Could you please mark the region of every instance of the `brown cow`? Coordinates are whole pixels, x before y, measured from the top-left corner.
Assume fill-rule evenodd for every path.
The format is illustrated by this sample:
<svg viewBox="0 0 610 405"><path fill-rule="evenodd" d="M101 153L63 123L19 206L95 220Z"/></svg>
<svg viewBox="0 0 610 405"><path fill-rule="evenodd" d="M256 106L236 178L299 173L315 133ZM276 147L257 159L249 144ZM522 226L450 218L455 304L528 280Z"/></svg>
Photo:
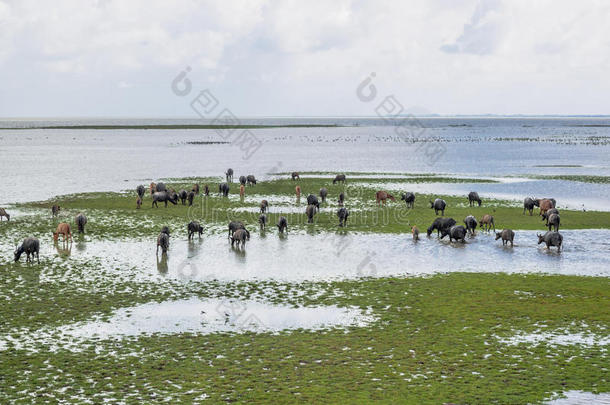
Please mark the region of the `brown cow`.
<svg viewBox="0 0 610 405"><path fill-rule="evenodd" d="M299 199L301 195L301 188L298 184L295 188L296 195L297 199Z"/></svg>
<svg viewBox="0 0 610 405"><path fill-rule="evenodd" d="M245 194L245 188L243 184L241 186L240 184L239 195L240 193L240 198L243 198Z"/></svg>
<svg viewBox="0 0 610 405"><path fill-rule="evenodd" d="M495 231L495 225L493 216L489 215L490 214L485 214L481 219L479 222L479 226L485 230L487 232L493 227L494 233Z"/></svg>
<svg viewBox="0 0 610 405"><path fill-rule="evenodd" d="M553 202L549 199L543 199L539 201L540 213L540 215L542 215L547 211L553 208L554 208L554 206Z"/></svg>
<svg viewBox="0 0 610 405"><path fill-rule="evenodd" d="M395 201L395 198L391 195L388 193L384 191L378 191L376 194L376 201L378 206L380 205L380 201L383 204L385 204L386 200L389 199L392 201Z"/></svg>
<svg viewBox="0 0 610 405"><path fill-rule="evenodd" d="M54 241L58 241L59 234L63 235L63 242L64 242L69 238L71 242L72 240L71 226L67 223L59 223L56 230L53 234Z"/></svg>

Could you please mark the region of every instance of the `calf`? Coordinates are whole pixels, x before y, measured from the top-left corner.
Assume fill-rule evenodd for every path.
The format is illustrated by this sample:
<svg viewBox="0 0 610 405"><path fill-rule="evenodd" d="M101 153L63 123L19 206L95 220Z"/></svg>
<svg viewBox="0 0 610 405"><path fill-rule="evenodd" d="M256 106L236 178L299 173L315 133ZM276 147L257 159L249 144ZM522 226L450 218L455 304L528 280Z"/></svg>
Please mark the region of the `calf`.
<svg viewBox="0 0 610 405"><path fill-rule="evenodd" d="M316 206L312 204L309 204L306 209L306 214L308 219L308 223L312 223L314 222L313 219L316 212Z"/></svg>
<svg viewBox="0 0 610 405"><path fill-rule="evenodd" d="M53 205L51 209L53 218L54 217L58 217L57 216L61 208L57 205Z"/></svg>
<svg viewBox="0 0 610 405"><path fill-rule="evenodd" d="M395 201L395 197L384 191L377 191L376 194L376 202L379 207L380 203L380 202L385 205L387 199L390 199L391 201Z"/></svg>
<svg viewBox="0 0 610 405"><path fill-rule="evenodd" d="M23 240L21 246L17 247L14 253L14 261L17 262L20 258L23 253L26 253L27 257L26 258L26 263L32 261L32 263L35 255L38 263L39 263L39 254L40 244L38 239L33 237L28 237Z"/></svg>
<svg viewBox="0 0 610 405"><path fill-rule="evenodd" d="M300 199L301 195L301 188L298 184L295 188L295 191L297 199Z"/></svg>
<svg viewBox="0 0 610 405"><path fill-rule="evenodd" d="M53 237L54 241L58 241L59 234L63 235L63 242L64 242L69 238L71 242L72 240L71 226L67 223L59 223L57 227L55 232L53 232Z"/></svg>
<svg viewBox="0 0 610 405"><path fill-rule="evenodd" d="M449 235L450 242L454 241L453 240L465 242L466 233L467 233L466 229L461 225L455 225L451 227L451 228L443 230L440 237L442 240L445 236Z"/></svg>
<svg viewBox="0 0 610 405"><path fill-rule="evenodd" d="M511 229L504 229L500 232L496 232L495 240L502 238L502 241L503 245L507 245L507 244L510 240L511 246L512 248L513 246L513 242L515 234Z"/></svg>
<svg viewBox="0 0 610 405"><path fill-rule="evenodd" d="M416 241L420 240L419 239L419 230L417 226L413 226L411 230L413 236L413 240Z"/></svg>
<svg viewBox="0 0 610 405"><path fill-rule="evenodd" d="M258 219L260 226L260 228L264 230L266 226L267 220L267 218L265 214L261 214Z"/></svg>
<svg viewBox="0 0 610 405"><path fill-rule="evenodd" d="M157 240L157 248L156 253L158 254L159 248L160 246L162 250L162 254L166 254L169 248L169 234L164 232L161 232L158 237Z"/></svg>
<svg viewBox="0 0 610 405"><path fill-rule="evenodd" d="M278 227L280 233L283 233L285 230L287 233L287 219L283 216L281 216L278 221L277 227Z"/></svg>
<svg viewBox="0 0 610 405"><path fill-rule="evenodd" d="M237 229L234 233L231 238L231 246L233 247L236 241L237 243L237 247L239 248L241 243L241 248L245 247L246 240L250 240L250 232L245 229Z"/></svg>
<svg viewBox="0 0 610 405"><path fill-rule="evenodd" d="M232 221L229 223L228 230L229 230L228 237L231 238L236 230L241 229L245 229L243 222L239 221Z"/></svg>
<svg viewBox="0 0 610 405"><path fill-rule="evenodd" d="M234 172L232 168L229 168L225 173L226 177L226 181L228 182L232 182L233 178L233 176Z"/></svg>
<svg viewBox="0 0 610 405"><path fill-rule="evenodd" d="M0 208L0 221L2 221L2 217L6 217L8 222L9 220L10 222L10 216L6 211L4 208Z"/></svg>
<svg viewBox="0 0 610 405"><path fill-rule="evenodd" d="M558 249L558 253L561 249L562 244L563 236L558 232L547 231L544 235L537 234L538 238L538 244L545 243L548 250L552 246L556 246Z"/></svg>
<svg viewBox="0 0 610 405"><path fill-rule="evenodd" d="M244 185L240 185L239 192L241 200L242 199L244 198L245 194L245 189Z"/></svg>
<svg viewBox="0 0 610 405"><path fill-rule="evenodd" d="M262 200L260 204L260 211L261 213L265 213L267 210L269 205L267 200Z"/></svg>
<svg viewBox="0 0 610 405"><path fill-rule="evenodd" d="M200 239L203 231L203 227L196 221L191 221L187 226L188 235L188 239L191 240L195 233L197 232Z"/></svg>
<svg viewBox="0 0 610 405"><path fill-rule="evenodd" d="M347 209L343 207L337 211L337 215L339 219L339 226L342 227L346 225L347 220L349 216L349 213Z"/></svg>
<svg viewBox="0 0 610 405"><path fill-rule="evenodd" d="M479 226L485 230L487 232L493 227L494 233L495 231L495 225L493 216L489 215L490 214L486 214L481 218Z"/></svg>

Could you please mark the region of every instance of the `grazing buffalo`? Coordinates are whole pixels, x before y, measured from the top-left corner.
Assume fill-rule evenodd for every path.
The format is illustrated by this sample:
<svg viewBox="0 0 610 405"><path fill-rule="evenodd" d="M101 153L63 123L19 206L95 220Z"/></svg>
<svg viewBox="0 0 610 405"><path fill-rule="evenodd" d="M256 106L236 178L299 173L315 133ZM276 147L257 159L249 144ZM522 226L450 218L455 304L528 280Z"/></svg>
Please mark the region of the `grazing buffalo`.
<svg viewBox="0 0 610 405"><path fill-rule="evenodd" d="M75 223L77 224L78 232L80 233L84 233L85 231L85 226L87 223L87 217L82 213L78 213L75 218Z"/></svg>
<svg viewBox="0 0 610 405"><path fill-rule="evenodd" d="M233 247L236 241L237 243L237 247L245 248L246 239L247 240L251 239L250 238L250 234L248 230L241 228L235 231L231 237L231 246Z"/></svg>
<svg viewBox="0 0 610 405"><path fill-rule="evenodd" d="M225 173L226 177L226 181L228 182L232 182L233 180L233 173L234 173L232 168L229 168Z"/></svg>
<svg viewBox="0 0 610 405"><path fill-rule="evenodd" d="M155 191L158 192L167 191L166 185L162 182L158 182L155 187Z"/></svg>
<svg viewBox="0 0 610 405"><path fill-rule="evenodd" d="M558 252L560 251L562 246L563 236L558 232L547 231L544 235L537 234L538 238L538 244L545 243L548 250L551 246L555 246L558 248Z"/></svg>
<svg viewBox="0 0 610 405"><path fill-rule="evenodd" d="M136 205L137 207L135 208L139 209L140 209L140 208L142 204L142 198L138 196L136 200Z"/></svg>
<svg viewBox="0 0 610 405"><path fill-rule="evenodd" d="M560 218L559 214L552 213L548 217L548 218L547 224L549 232L553 227L555 232L559 231L560 222Z"/></svg>
<svg viewBox="0 0 610 405"><path fill-rule="evenodd" d="M471 234L474 235L476 230L477 224L478 224L475 217L471 215L469 215L464 219L464 223L466 226L467 231Z"/></svg>
<svg viewBox="0 0 610 405"><path fill-rule="evenodd" d="M67 223L59 223L57 227L55 232L53 232L53 237L54 241L58 241L58 240L60 233L63 237L63 243L64 241L65 243L68 238L71 242L72 240L71 226Z"/></svg>
<svg viewBox="0 0 610 405"><path fill-rule="evenodd" d="M339 219L339 226L342 227L346 225L349 214L348 210L346 208L342 207L337 211L337 215Z"/></svg>
<svg viewBox="0 0 610 405"><path fill-rule="evenodd" d="M187 226L188 235L188 239L191 240L195 233L198 233L200 239L203 231L203 228L198 221L191 221Z"/></svg>
<svg viewBox="0 0 610 405"><path fill-rule="evenodd" d="M320 206L319 202L316 196L312 194L309 194L307 198L307 201L308 205L314 205L319 211Z"/></svg>
<svg viewBox="0 0 610 405"><path fill-rule="evenodd" d="M199 194L200 190L200 187L198 183L197 183L195 184L194 184L191 191L193 191L196 195Z"/></svg>
<svg viewBox="0 0 610 405"><path fill-rule="evenodd" d="M445 236L449 235L450 243L454 240L458 241L465 242L466 233L467 233L466 229L461 225L454 225L447 230L447 229L443 230L440 237L442 240Z"/></svg>
<svg viewBox="0 0 610 405"><path fill-rule="evenodd" d="M209 196L209 187L206 183L206 185L204 185L204 194L205 196Z"/></svg>
<svg viewBox="0 0 610 405"><path fill-rule="evenodd" d="M189 191L187 197L188 205L191 206L193 205L193 203L196 193L193 191Z"/></svg>
<svg viewBox="0 0 610 405"><path fill-rule="evenodd" d="M493 216L489 215L490 214L486 214L481 218L479 226L485 230L487 233L493 226L493 230L495 233L495 225Z"/></svg>
<svg viewBox="0 0 610 405"><path fill-rule="evenodd" d="M6 217L8 222L9 220L10 222L10 216L6 211L4 208L0 208L0 221L2 221L2 217Z"/></svg>
<svg viewBox="0 0 610 405"><path fill-rule="evenodd" d="M441 232L448 229L456 224L456 221L452 218L436 218L429 228L428 226L427 232L427 236L430 236L433 230L437 230L437 235L441 236L440 235Z"/></svg>
<svg viewBox="0 0 610 405"><path fill-rule="evenodd" d="M40 244L38 239L33 237L28 237L23 240L21 246L17 247L14 253L14 261L17 262L20 258L23 253L26 253L27 257L26 258L26 263L32 261L32 263L35 255L38 263L39 263L39 254Z"/></svg>
<svg viewBox="0 0 610 405"><path fill-rule="evenodd" d="M267 218L265 214L261 214L258 219L260 226L261 229L265 229L267 221Z"/></svg>
<svg viewBox="0 0 610 405"><path fill-rule="evenodd" d="M239 229L245 229L245 225L240 221L231 221L228 226L228 237L231 238L235 231Z"/></svg>
<svg viewBox="0 0 610 405"><path fill-rule="evenodd" d="M167 207L168 203L169 202L170 202L175 205L176 205L178 201L178 197L177 194L170 194L170 193L166 191L161 191L163 192L155 192L152 197L152 206L157 207L158 207L158 202L163 202L165 203L165 207Z"/></svg>
<svg viewBox="0 0 610 405"><path fill-rule="evenodd" d="M260 204L260 212L263 213L267 212L268 207L269 205L267 200L262 200Z"/></svg>
<svg viewBox="0 0 610 405"><path fill-rule="evenodd" d="M278 221L277 226L279 230L280 233L283 233L284 231L288 232L287 223L287 219L283 216L281 216Z"/></svg>
<svg viewBox="0 0 610 405"><path fill-rule="evenodd" d="M256 185L257 183L257 181L254 175L248 175L247 178L247 183L249 186Z"/></svg>
<svg viewBox="0 0 610 405"><path fill-rule="evenodd" d="M247 181L247 180L246 176L243 176L243 175L239 177L239 180L240 184L245 186Z"/></svg>
<svg viewBox="0 0 610 405"><path fill-rule="evenodd" d="M532 216L532 213L534 208L537 204L535 200L529 197L526 197L524 200L524 204L523 215L525 215L526 210L529 211L530 216Z"/></svg>
<svg viewBox="0 0 610 405"><path fill-rule="evenodd" d="M184 190L180 190L180 191L178 194L181 201L182 205L186 205L186 202L188 195L187 191L183 189Z"/></svg>
<svg viewBox="0 0 610 405"><path fill-rule="evenodd" d="M312 204L309 204L306 209L306 214L308 218L308 223L313 223L313 219L316 212L316 206Z"/></svg>
<svg viewBox="0 0 610 405"><path fill-rule="evenodd" d="M497 240L501 238L502 240L503 245L507 245L509 241L511 243L511 247L513 247L513 243L515 234L511 229L504 229L500 232L496 232L495 240Z"/></svg>
<svg viewBox="0 0 610 405"><path fill-rule="evenodd" d="M401 200L405 201L406 205L409 208L414 208L415 194L411 192L401 193Z"/></svg>
<svg viewBox="0 0 610 405"><path fill-rule="evenodd" d="M384 191L377 191L376 194L376 202L378 206L379 206L381 202L384 206L385 204L387 199L390 199L391 201L395 201L395 197Z"/></svg>
<svg viewBox="0 0 610 405"><path fill-rule="evenodd" d="M169 248L169 234L164 232L161 232L158 237L157 240L157 248L156 252L157 254L160 246L162 250L162 254L166 254Z"/></svg>
<svg viewBox="0 0 610 405"><path fill-rule="evenodd" d="M554 208L552 208L541 215L541 220L545 221L546 219L546 224L548 227L549 217L552 214L558 214L559 216L559 212L558 209Z"/></svg>
<svg viewBox="0 0 610 405"><path fill-rule="evenodd" d="M319 192L319 194L323 203L326 201L327 193L328 195L328 190L325 188L321 188Z"/></svg>
<svg viewBox="0 0 610 405"><path fill-rule="evenodd" d="M53 205L51 209L52 213L52 217L54 217L58 216L59 213L61 208L60 207L59 205Z"/></svg>
<svg viewBox="0 0 610 405"><path fill-rule="evenodd" d="M227 183L223 183L219 185L219 194L221 194L225 197L228 197L229 191L230 191L229 186Z"/></svg>
<svg viewBox="0 0 610 405"><path fill-rule="evenodd" d="M345 184L346 178L345 174L339 174L338 176L337 174L333 181L333 184L336 184L338 182L343 182L341 183Z"/></svg>
<svg viewBox="0 0 610 405"><path fill-rule="evenodd" d="M344 193L342 191L339 195L338 201L338 205L341 206L343 206L344 205L345 197Z"/></svg>
<svg viewBox="0 0 610 405"><path fill-rule="evenodd" d="M477 202L479 207L481 206L481 200L478 194L478 193L473 191L468 194L468 198L470 206L472 207L475 202Z"/></svg>
<svg viewBox="0 0 610 405"><path fill-rule="evenodd" d="M430 208L435 210L435 215L438 215L439 210L441 212L441 216L444 216L444 211L446 207L446 203L444 200L440 199L435 199L434 202L430 201Z"/></svg>
<svg viewBox="0 0 610 405"><path fill-rule="evenodd" d="M137 194L140 198L143 198L145 193L145 187L143 185L139 185L136 190Z"/></svg>
<svg viewBox="0 0 610 405"><path fill-rule="evenodd" d="M300 177L298 172L292 172L291 177L291 178L293 181L296 180L300 180Z"/></svg>
<svg viewBox="0 0 610 405"><path fill-rule="evenodd" d="M544 214L547 211L555 207L552 200L550 199L542 199L538 201L538 202L540 210L540 215Z"/></svg>
<svg viewBox="0 0 610 405"><path fill-rule="evenodd" d="M416 241L420 240L419 239L419 230L417 226L413 226L411 230L413 236L413 240Z"/></svg>

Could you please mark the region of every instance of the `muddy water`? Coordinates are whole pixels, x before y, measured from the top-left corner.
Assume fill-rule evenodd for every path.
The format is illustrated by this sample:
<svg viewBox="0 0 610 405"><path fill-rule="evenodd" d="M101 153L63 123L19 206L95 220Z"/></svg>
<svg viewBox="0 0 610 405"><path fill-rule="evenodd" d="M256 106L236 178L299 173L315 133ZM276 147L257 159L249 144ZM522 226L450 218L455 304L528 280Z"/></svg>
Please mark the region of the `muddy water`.
<svg viewBox="0 0 610 405"><path fill-rule="evenodd" d="M166 277L185 280L253 280L272 279L286 281L318 280L431 274L437 272L541 272L555 274L610 276L610 230L577 230L563 231L564 247L560 254L553 248L549 251L542 245L537 245L536 231L516 231L515 247L505 247L490 234L479 233L464 244L438 240L434 233L429 239L424 234L420 241L414 243L409 235L352 234L310 233L292 233L282 236L274 229L265 233L252 232L252 237L243 250L231 247L224 233L206 237L189 242L182 237L172 236L168 256L155 256L155 241L77 241L69 252L61 252L50 244L43 244L40 256L75 263L86 262L94 256L108 269L133 269L145 278ZM0 246L6 261L11 260L10 246Z"/></svg>

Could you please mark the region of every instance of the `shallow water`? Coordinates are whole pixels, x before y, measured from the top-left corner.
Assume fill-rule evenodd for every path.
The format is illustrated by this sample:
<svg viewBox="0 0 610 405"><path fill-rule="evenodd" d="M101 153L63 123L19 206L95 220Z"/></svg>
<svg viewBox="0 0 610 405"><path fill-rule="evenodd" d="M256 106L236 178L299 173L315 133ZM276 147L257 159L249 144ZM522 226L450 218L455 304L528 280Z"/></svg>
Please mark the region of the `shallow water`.
<svg viewBox="0 0 610 405"><path fill-rule="evenodd" d="M248 159L243 159L239 147L233 144L191 145L186 143L195 140L217 141L219 137L214 130L148 130L128 129L104 130L82 129L33 129L0 131L0 169L5 180L0 195L0 204L45 199L60 194L90 191L119 191L158 178L221 175L229 167L235 168L235 174L254 174L262 178L267 173L316 170L421 173L440 173L482 176L528 174L573 174L610 175L610 144L590 144L590 137L606 137L610 135L610 127L584 127L580 125L609 125L610 120L590 118L552 118L544 119L510 118L435 118L419 119L425 130L417 136L443 146L447 152L439 159L429 156L421 146L429 143L412 143L410 138L396 135L395 128L382 120L368 119L302 119L266 119L241 121L259 124L299 123L351 125L347 127L323 128L272 128L251 130L264 144ZM49 125L53 122L0 121L0 127L14 126ZM116 124L117 120L80 121L55 122L56 124ZM122 120L121 124L159 123L159 120ZM197 124L199 120L171 120L160 123ZM499 140L519 138L532 139L528 142ZM547 189L534 193L549 195ZM555 140L566 138L569 142L559 143Z"/></svg>
<svg viewBox="0 0 610 405"><path fill-rule="evenodd" d="M517 345L523 343L530 345L537 345L543 343L550 345L558 345L563 346L572 345L595 346L601 346L610 345L610 337L606 336L600 336L591 334L579 333L571 333L562 331L560 332L545 332L525 334L520 334L507 338L501 338L498 340L502 343L512 345Z"/></svg>
<svg viewBox="0 0 610 405"><path fill-rule="evenodd" d="M538 245L535 231L516 231L514 247L504 246L490 234L479 232L465 243L449 243L447 239L439 240L434 233L429 239L423 234L419 242L413 242L410 235L353 234L348 231L341 233L316 233L313 227L311 233L292 233L278 236L275 227L264 233L254 232L243 250L231 247L224 232L188 242L175 234L171 239L168 255L155 255L156 239L148 241L83 241L74 244L68 255L60 255L50 242L41 247L41 257L52 257L56 260L72 262L77 266L93 257L98 258L104 268L118 271L136 271L143 278L166 277L183 280L264 280L269 279L287 281L319 280L432 274L438 272L464 271L469 272L540 272L552 274L610 276L610 230L563 230L564 246L561 252ZM0 244L5 260L10 260L11 247Z"/></svg>
<svg viewBox="0 0 610 405"><path fill-rule="evenodd" d="M593 404L602 405L610 405L610 393L605 393L595 394L591 392L587 392L575 390L564 392L562 394L565 398L559 398L552 400L546 401L543 403L550 405L589 405Z"/></svg>

